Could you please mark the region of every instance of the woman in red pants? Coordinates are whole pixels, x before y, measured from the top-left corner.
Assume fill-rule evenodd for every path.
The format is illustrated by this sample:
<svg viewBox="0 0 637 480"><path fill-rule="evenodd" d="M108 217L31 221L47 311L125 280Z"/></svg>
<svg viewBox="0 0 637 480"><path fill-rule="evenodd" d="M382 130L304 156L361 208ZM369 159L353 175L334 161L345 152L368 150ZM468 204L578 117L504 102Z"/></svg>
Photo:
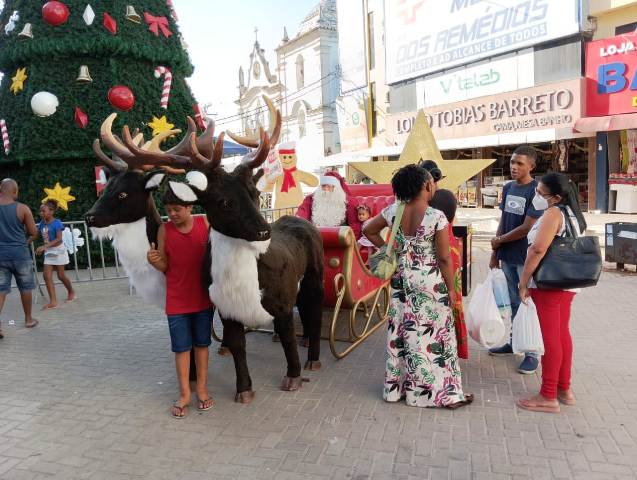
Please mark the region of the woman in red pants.
<svg viewBox="0 0 637 480"><path fill-rule="evenodd" d="M518 400L518 406L527 410L552 413L560 413L560 403L567 405L575 405L575 398L571 390L572 342L569 326L572 299L578 291L572 290L541 290L536 288L532 278L533 273L537 268L555 237L565 235L565 222L569 220L579 235L586 229L586 223L579 205L577 192L574 184L563 174L551 173L544 176L538 184L532 205L538 210L545 210L543 216L537 221L528 234L529 246L523 272L520 278L519 290L522 301L526 302L530 295L537 308L545 349L542 359L542 385L538 395ZM565 208L569 218L567 219L560 207Z"/></svg>

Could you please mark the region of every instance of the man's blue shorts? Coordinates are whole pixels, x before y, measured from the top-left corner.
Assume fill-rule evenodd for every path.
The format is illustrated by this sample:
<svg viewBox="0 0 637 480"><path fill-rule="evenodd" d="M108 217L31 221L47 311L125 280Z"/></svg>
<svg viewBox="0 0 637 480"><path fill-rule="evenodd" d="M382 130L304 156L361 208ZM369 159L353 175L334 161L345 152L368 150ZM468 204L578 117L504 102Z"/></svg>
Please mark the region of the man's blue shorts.
<svg viewBox="0 0 637 480"><path fill-rule="evenodd" d="M191 350L193 346L198 347L208 347L211 343L211 324L213 317L213 313L212 309L207 309L199 312L171 315L167 315L171 340L172 351L176 353L186 352Z"/></svg>
<svg viewBox="0 0 637 480"><path fill-rule="evenodd" d="M27 259L25 260L0 260L0 294L6 294L10 293L11 287L11 280L13 276L16 280L16 284L20 292L25 292L34 290L36 286L33 269L33 263L31 259Z"/></svg>

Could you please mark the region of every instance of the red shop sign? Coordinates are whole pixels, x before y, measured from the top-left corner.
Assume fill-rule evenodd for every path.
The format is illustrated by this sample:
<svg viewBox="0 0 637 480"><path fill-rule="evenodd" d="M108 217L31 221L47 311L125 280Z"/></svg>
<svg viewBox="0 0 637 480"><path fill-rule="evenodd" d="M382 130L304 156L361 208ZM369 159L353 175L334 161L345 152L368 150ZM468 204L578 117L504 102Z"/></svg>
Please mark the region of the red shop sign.
<svg viewBox="0 0 637 480"><path fill-rule="evenodd" d="M602 116L626 113L637 113L637 33L631 33L588 43L586 51L586 116Z"/></svg>

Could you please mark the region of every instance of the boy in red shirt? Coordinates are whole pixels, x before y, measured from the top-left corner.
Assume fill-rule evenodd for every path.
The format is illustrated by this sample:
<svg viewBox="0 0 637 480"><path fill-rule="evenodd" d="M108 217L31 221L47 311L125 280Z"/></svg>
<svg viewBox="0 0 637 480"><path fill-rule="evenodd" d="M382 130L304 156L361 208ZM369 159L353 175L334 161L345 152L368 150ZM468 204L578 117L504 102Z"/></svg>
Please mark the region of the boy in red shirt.
<svg viewBox="0 0 637 480"><path fill-rule="evenodd" d="M207 390L208 350L211 340L212 305L200 274L206 252L209 226L205 217L192 217L192 205L181 200L168 188L164 194L163 200L169 221L159 227L157 248L152 244L147 256L149 263L158 270L166 273L166 306L172 349L175 354L176 369L181 395L171 408L171 416L180 419L184 417L191 401L191 393L189 380L190 360L190 352L194 346L197 375L196 390L198 401L197 409L201 411L210 410L214 402Z"/></svg>

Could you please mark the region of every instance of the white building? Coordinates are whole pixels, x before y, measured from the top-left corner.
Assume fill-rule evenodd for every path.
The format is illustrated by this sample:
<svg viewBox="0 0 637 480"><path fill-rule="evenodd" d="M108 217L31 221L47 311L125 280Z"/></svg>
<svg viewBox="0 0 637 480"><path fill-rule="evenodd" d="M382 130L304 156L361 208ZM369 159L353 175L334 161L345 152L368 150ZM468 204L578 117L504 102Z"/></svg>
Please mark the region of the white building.
<svg viewBox="0 0 637 480"><path fill-rule="evenodd" d="M340 151L339 135L335 105L335 100L339 92L338 55L338 43L336 29L336 13L335 0L321 0L309 13L301 23L295 36L288 38L287 31L276 51L276 68L271 68L257 40L250 55L250 67L239 69L239 98L237 102L244 130L254 129L256 125L267 123L267 111L261 98L262 94L268 95L281 111L283 123L281 141L296 141L300 167L314 170L313 164L326 155Z"/></svg>

